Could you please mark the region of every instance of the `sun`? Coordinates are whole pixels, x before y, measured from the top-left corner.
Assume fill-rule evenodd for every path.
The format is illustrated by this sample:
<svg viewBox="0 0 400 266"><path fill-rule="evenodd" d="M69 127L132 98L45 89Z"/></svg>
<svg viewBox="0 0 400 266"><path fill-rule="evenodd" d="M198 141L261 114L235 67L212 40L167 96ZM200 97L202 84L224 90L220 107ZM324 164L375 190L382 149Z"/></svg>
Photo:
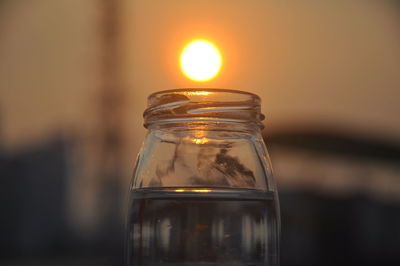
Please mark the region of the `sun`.
<svg viewBox="0 0 400 266"><path fill-rule="evenodd" d="M217 47L212 43L206 40L199 39L191 42L185 46L181 53L180 58L180 65L182 73L190 79L199 82L203 82L208 81L215 77L220 71L222 64L222 58L220 53Z"/></svg>

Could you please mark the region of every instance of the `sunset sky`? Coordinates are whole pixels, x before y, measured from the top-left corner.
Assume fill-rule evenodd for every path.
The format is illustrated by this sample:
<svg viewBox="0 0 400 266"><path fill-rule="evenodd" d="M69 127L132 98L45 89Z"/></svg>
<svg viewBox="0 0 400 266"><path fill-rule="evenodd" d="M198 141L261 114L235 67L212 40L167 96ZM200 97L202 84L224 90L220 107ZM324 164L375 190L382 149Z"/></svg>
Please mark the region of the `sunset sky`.
<svg viewBox="0 0 400 266"><path fill-rule="evenodd" d="M118 79L126 94L124 105L126 131L132 150L137 150L145 131L142 125L142 113L145 108L147 94L160 90L187 87L213 87L246 90L259 94L263 101L263 112L267 115L266 130L273 130L281 127L314 124L325 124L364 134L399 139L400 128L398 100L400 96L400 64L399 5L392 1L279 1L243 0L197 1L124 1L120 5L120 26ZM3 40L0 49L0 88L1 132L6 147L17 147L52 134L63 128L83 130L91 125L82 122L82 117L95 117L96 93L99 83L101 48L99 44L99 16L95 1L55 1L43 0L37 3L19 5L17 1L8 3L8 11L1 19ZM224 61L220 74L213 80L199 84L182 75L179 66L179 53L188 42L197 38L207 38L220 48Z"/></svg>

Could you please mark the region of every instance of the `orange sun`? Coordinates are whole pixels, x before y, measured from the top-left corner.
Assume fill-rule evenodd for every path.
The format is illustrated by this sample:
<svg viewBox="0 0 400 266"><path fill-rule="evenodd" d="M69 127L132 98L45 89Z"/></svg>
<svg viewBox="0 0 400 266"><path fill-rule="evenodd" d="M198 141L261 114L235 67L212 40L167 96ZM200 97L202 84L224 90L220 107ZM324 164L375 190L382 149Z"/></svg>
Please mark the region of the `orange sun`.
<svg viewBox="0 0 400 266"><path fill-rule="evenodd" d="M182 51L180 57L180 61L181 71L190 79L195 81L202 82L208 81L215 77L220 71L222 64L222 58L220 53L217 47L212 43L206 40L198 39L200 40L195 40L186 45Z"/></svg>

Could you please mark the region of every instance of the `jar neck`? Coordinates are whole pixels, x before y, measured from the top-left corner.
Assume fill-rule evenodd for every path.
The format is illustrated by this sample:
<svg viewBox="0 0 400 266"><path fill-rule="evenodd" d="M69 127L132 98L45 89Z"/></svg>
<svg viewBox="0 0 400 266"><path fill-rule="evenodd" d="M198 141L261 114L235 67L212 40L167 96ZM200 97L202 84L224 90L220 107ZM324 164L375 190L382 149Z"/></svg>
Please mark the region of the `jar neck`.
<svg viewBox="0 0 400 266"><path fill-rule="evenodd" d="M175 132L186 131L215 131L228 132L250 134L261 134L261 128L257 125L253 123L246 123L221 119L196 120L184 121L180 120L170 121L159 121L156 123L152 123L146 127L150 130L158 130Z"/></svg>

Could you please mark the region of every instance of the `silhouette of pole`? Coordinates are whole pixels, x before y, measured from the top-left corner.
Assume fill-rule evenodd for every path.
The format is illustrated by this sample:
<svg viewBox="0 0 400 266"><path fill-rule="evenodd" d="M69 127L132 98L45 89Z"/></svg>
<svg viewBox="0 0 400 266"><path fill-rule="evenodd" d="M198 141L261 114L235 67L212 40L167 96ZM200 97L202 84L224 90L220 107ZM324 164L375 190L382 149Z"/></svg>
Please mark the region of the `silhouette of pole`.
<svg viewBox="0 0 400 266"><path fill-rule="evenodd" d="M101 0L101 4L102 20L100 26L102 40L101 79L99 110L99 115L100 121L99 125L100 137L98 176L100 183L99 190L99 209L102 220L105 235L102 237L113 238L112 233L120 222L121 212L121 198L123 142L123 103L124 93L119 76L120 71L119 52L119 7L120 1Z"/></svg>

